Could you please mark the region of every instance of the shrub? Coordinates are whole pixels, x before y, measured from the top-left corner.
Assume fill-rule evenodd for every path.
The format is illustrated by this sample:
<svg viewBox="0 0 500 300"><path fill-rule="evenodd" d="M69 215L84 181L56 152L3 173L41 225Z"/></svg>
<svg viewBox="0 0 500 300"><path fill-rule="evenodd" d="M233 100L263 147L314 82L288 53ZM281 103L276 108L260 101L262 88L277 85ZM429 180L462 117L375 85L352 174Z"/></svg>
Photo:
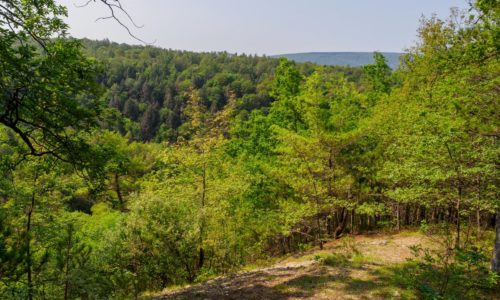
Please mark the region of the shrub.
<svg viewBox="0 0 500 300"><path fill-rule="evenodd" d="M471 247L463 249L455 249L447 248L443 251L439 251L427 249L420 246L412 246L411 248L415 256L404 268L404 272L400 274L400 283L407 285L417 291L420 299L481 299L488 290L495 288L499 279L497 274L489 270L489 261L486 249Z"/></svg>

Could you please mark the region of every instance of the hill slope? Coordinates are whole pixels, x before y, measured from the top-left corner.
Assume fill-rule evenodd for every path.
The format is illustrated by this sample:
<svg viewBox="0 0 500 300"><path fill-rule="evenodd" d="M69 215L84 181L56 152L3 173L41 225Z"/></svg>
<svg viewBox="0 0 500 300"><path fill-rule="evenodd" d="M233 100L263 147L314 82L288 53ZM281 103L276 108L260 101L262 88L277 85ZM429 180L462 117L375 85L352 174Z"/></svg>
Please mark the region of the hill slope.
<svg viewBox="0 0 500 300"><path fill-rule="evenodd" d="M424 236L416 233L401 233L392 235L364 235L334 241L326 244L323 250L316 249L300 256L290 257L270 267L234 274L229 276L216 278L205 283L174 290L168 290L152 298L156 299L305 299L378 299L397 298L412 299L416 298L415 294L397 284L395 278L408 257L412 257L409 247L416 244L430 245L431 241ZM347 254L358 253L348 259Z"/></svg>
<svg viewBox="0 0 500 300"><path fill-rule="evenodd" d="M298 62L309 62L321 65L333 65L357 67L373 63L373 52L312 52L310 53L299 53L278 55L272 56L277 58L282 57ZM394 69L399 65L399 58L402 53L385 52L381 53L387 58L389 66Z"/></svg>

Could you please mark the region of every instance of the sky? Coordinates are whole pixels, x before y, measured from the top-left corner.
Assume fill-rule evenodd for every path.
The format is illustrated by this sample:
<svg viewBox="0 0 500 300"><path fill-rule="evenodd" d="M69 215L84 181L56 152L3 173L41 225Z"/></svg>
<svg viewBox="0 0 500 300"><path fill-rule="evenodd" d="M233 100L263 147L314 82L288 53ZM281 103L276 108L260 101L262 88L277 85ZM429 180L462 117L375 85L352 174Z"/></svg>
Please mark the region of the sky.
<svg viewBox="0 0 500 300"><path fill-rule="evenodd" d="M401 52L415 44L417 31L421 17L435 14L443 19L448 16L451 7L468 8L467 0L121 0L123 6L141 28L135 28L123 14L120 18L137 37L158 47L202 52L225 51L236 53L267 55L306 52L336 52L343 51L370 52L374 51ZM78 8L88 0L56 0L69 8L69 16L67 21L70 26L70 34L76 38L105 39L121 43L141 44L135 40L114 20L95 20L100 17L105 17L110 14L103 5L97 2L91 2L87 7Z"/></svg>

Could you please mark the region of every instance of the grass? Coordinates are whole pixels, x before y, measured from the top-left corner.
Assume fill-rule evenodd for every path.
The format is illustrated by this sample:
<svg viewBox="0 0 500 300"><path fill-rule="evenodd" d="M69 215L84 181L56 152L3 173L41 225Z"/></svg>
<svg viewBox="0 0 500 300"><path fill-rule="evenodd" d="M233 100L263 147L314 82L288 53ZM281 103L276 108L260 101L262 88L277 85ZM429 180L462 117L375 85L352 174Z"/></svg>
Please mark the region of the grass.
<svg viewBox="0 0 500 300"><path fill-rule="evenodd" d="M334 267L345 267L360 268L367 264L377 264L377 258L373 256L366 256L359 253L353 254L349 254L333 253L326 256L319 258L320 263L327 266Z"/></svg>
<svg viewBox="0 0 500 300"><path fill-rule="evenodd" d="M423 234L419 231L411 230L403 230L399 232L398 231L398 236L401 237L421 237L422 235Z"/></svg>
<svg viewBox="0 0 500 300"><path fill-rule="evenodd" d="M267 258L259 259L252 262L243 266L238 270L241 272L248 272L267 267L271 265L275 264L283 260L283 257L269 257Z"/></svg>
<svg viewBox="0 0 500 300"><path fill-rule="evenodd" d="M352 256L351 261L351 265L355 268L359 268L366 264L376 264L377 262L377 258L372 256L359 254L356 254Z"/></svg>
<svg viewBox="0 0 500 300"><path fill-rule="evenodd" d="M332 252L328 250L323 250L310 254L305 255L298 258L297 257L297 261L308 261L310 260L319 261L330 254Z"/></svg>
<svg viewBox="0 0 500 300"><path fill-rule="evenodd" d="M344 267L349 265L349 259L346 255L340 254L334 254L336 253L328 255L320 260L321 264L324 265L332 267Z"/></svg>

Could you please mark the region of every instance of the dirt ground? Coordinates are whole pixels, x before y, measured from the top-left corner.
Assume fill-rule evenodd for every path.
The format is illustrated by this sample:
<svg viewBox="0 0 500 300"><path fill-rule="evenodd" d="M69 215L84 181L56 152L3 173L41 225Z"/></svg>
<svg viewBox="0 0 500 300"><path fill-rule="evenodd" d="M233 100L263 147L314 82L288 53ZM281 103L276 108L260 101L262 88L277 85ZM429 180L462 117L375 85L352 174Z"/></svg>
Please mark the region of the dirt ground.
<svg viewBox="0 0 500 300"><path fill-rule="evenodd" d="M390 267L406 261L412 255L409 246L420 244L430 244L429 240L420 234L414 233L401 233L390 235L385 234L363 235L345 238L330 242L325 245L323 250L315 249L302 254L287 258L271 267L233 274L229 276L221 277L199 284L173 290L166 290L152 299L222 299L226 300L235 299L411 299L415 296L403 290L391 281ZM355 252L357 257L347 264L327 264L321 263L322 259L334 253L340 253Z"/></svg>

